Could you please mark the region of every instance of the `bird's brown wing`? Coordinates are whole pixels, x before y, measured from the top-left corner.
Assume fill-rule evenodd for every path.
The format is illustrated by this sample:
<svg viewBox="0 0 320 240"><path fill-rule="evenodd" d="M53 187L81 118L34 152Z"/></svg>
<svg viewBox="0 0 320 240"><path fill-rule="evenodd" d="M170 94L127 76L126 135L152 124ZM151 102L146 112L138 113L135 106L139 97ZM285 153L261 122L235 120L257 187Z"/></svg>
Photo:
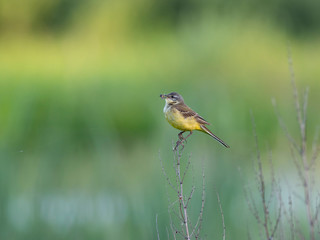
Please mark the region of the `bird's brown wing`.
<svg viewBox="0 0 320 240"><path fill-rule="evenodd" d="M208 123L205 119L200 116L189 107L187 105L183 104L177 104L176 107L177 110L182 114L184 118L190 117L194 117L200 124L203 124L210 125L210 123Z"/></svg>
<svg viewBox="0 0 320 240"><path fill-rule="evenodd" d="M196 118L197 120L200 124L210 125L210 123L209 123L204 119L200 116L198 114Z"/></svg>

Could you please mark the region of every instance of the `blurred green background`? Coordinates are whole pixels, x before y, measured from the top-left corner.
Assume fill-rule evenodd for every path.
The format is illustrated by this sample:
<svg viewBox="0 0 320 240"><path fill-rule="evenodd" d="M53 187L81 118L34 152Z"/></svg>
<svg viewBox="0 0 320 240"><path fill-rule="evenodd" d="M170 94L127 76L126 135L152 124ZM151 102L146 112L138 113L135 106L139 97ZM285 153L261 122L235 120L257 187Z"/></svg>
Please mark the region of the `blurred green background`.
<svg viewBox="0 0 320 240"><path fill-rule="evenodd" d="M186 103L212 124L209 128L230 145L231 149L225 149L207 135L195 133L186 145L185 155L192 153L191 162L197 190L190 212L195 219L200 209L201 185L201 170L204 165L206 178L206 202L202 235L208 239L219 239L222 233L222 225L215 190L219 192L224 211L228 239L246 239L247 228L253 221L243 194L243 187L253 181L252 164L255 154L250 112L255 116L262 154L266 155L266 144L272 149L276 170L285 173L290 155L288 144L277 122L271 102L272 96L277 99L281 113L295 137L299 136L295 118L287 56L287 44L291 46L298 87L310 86L308 129L311 139L319 120L320 80L320 3L316 1L285 0L264 2L249 0L244 1L150 0L85 1L67 0L1 0L0 6L0 239L156 239L156 213L161 239L166 239L166 228L169 224L166 180L162 176L159 155L168 170L172 165L172 142L176 141L178 131L169 126L163 115L164 101L159 98L160 93L178 92L183 95Z"/></svg>

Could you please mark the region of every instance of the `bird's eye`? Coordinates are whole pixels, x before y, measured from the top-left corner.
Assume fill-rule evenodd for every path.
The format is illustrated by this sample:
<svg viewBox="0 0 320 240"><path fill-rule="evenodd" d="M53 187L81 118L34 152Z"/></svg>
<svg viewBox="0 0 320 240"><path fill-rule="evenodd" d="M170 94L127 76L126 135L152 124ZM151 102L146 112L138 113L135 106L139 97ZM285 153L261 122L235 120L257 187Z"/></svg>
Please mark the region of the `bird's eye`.
<svg viewBox="0 0 320 240"><path fill-rule="evenodd" d="M174 99L174 96L171 96L172 99Z"/></svg>

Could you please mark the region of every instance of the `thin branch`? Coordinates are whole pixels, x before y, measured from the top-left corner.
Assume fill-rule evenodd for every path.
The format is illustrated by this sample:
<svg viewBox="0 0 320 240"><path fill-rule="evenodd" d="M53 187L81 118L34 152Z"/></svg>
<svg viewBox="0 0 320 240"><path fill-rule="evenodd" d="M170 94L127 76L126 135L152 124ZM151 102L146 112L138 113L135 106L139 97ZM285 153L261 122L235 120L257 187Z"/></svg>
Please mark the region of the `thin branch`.
<svg viewBox="0 0 320 240"><path fill-rule="evenodd" d="M309 92L309 87L306 87L304 95L303 106L303 123L304 127L306 127L307 115L308 98Z"/></svg>
<svg viewBox="0 0 320 240"><path fill-rule="evenodd" d="M301 126L303 123L301 108L300 107L299 96L295 81L295 75L293 66L293 62L291 50L290 46L288 44L287 52L288 50L288 61L290 76L293 92L294 101L296 110L297 118L299 125ZM301 136L303 140L303 134L301 131Z"/></svg>
<svg viewBox="0 0 320 240"><path fill-rule="evenodd" d="M173 202L168 204L170 205L167 207L172 208L173 208L173 207L179 200L179 199L176 200Z"/></svg>
<svg viewBox="0 0 320 240"><path fill-rule="evenodd" d="M292 145L290 145L290 148L292 159L296 168L299 177L301 182L305 181L304 180L304 177L302 169L303 169L297 158Z"/></svg>
<svg viewBox="0 0 320 240"><path fill-rule="evenodd" d="M174 180L170 178L164 167L161 157L160 160L163 174L170 187L175 193L177 200L171 202L168 193L168 210L170 218L170 226L173 236L174 240L175 240L181 236L183 239L190 240L192 236L196 239L199 239L200 232L202 224L203 218L205 199L205 184L204 167L202 174L202 200L201 207L197 222L195 225L193 225L188 214L188 208L192 198L196 190L194 182L194 175L193 178L193 182L191 190L188 196L184 194L186 191L184 186L185 180L189 171L191 164L191 153L189 156L188 160L185 165L180 163L185 163L182 160L182 154L184 149L184 145L185 141L190 134L185 138L177 142L176 146L173 150L174 155L173 162L173 167L175 175ZM167 235L168 239L171 238L167 227ZM174 181L176 182L176 186L174 186ZM156 224L158 224L157 219L156 220ZM158 225L157 227L157 234L158 232ZM160 236L159 234L158 240L159 240Z"/></svg>
<svg viewBox="0 0 320 240"><path fill-rule="evenodd" d="M293 145L294 149L298 152L300 152L298 145L295 140L291 135L288 130L285 123L284 122L279 112L277 106L276 101L273 97L272 101L272 105L273 103L275 113L277 118L280 125L280 126L284 132L289 142Z"/></svg>
<svg viewBox="0 0 320 240"><path fill-rule="evenodd" d="M160 237L158 227L158 214L156 214L156 227L157 235L157 239L160 240Z"/></svg>
<svg viewBox="0 0 320 240"><path fill-rule="evenodd" d="M256 127L254 118L252 112L251 113L252 122L253 128L253 133L255 141L256 149L257 153L257 157L258 167L260 190L260 194L263 206L263 210L264 218L263 226L265 231L266 237L268 239L270 239L270 234L268 226L269 209L268 209L266 201L266 197L265 182L262 168L261 157L259 146L258 139L256 131Z"/></svg>
<svg viewBox="0 0 320 240"><path fill-rule="evenodd" d="M279 225L280 220L282 211L281 198L281 191L279 191L279 200L280 202L278 212L278 217L277 217L275 225L271 235L270 239L273 239Z"/></svg>
<svg viewBox="0 0 320 240"><path fill-rule="evenodd" d="M186 203L186 206L187 208L190 201L192 198L193 194L195 190L195 186L192 186L192 189Z"/></svg>
<svg viewBox="0 0 320 240"><path fill-rule="evenodd" d="M312 157L310 163L308 167L308 169L310 169L314 166L315 162L319 155L320 151L320 144L318 144L319 138L319 125L316 129L316 131L312 145Z"/></svg>
<svg viewBox="0 0 320 240"><path fill-rule="evenodd" d="M223 235L222 239L225 240L226 236L226 228L224 218L224 216L221 203L219 195L217 191L216 192L217 198L220 210L221 217L222 219L223 231Z"/></svg>
<svg viewBox="0 0 320 240"><path fill-rule="evenodd" d="M318 221L318 217L320 209L320 207L319 194L317 200L316 208L313 221L315 223L319 222Z"/></svg>
<svg viewBox="0 0 320 240"><path fill-rule="evenodd" d="M186 239L189 240L190 240L189 228L188 223L188 215L186 205L184 200L183 189L183 184L181 174L181 166L180 162L181 158L181 153L180 155L178 150L174 152L177 152L178 154L176 159L177 163L177 175L180 185L180 194L178 194L178 195L180 202L180 207L181 213L182 211L181 207L182 209L183 207L183 214L182 212L181 214L183 218L183 223L185 227L186 235Z"/></svg>
<svg viewBox="0 0 320 240"><path fill-rule="evenodd" d="M181 215L174 209L172 209L172 212L174 215L179 221L179 222L183 222L184 221Z"/></svg>
<svg viewBox="0 0 320 240"><path fill-rule="evenodd" d="M177 232L174 228L174 226L171 215L169 212L170 226L171 230L173 234L174 240L176 240L176 236Z"/></svg>
<svg viewBox="0 0 320 240"><path fill-rule="evenodd" d="M199 237L200 232L202 224L203 218L203 214L205 202L205 179L204 170L203 168L202 177L202 202L200 212L196 223L192 231L191 236L195 235L195 239L198 239Z"/></svg>
<svg viewBox="0 0 320 240"><path fill-rule="evenodd" d="M295 233L294 235L295 231L294 219L293 214L293 204L292 199L290 194L289 197L289 206L290 222L291 236L291 240L294 240L295 238Z"/></svg>
<svg viewBox="0 0 320 240"><path fill-rule="evenodd" d="M256 219L256 220L260 225L262 222L262 221L259 215L258 209L257 208L253 197L250 189L248 187L248 192L245 187L244 190L244 194L250 211Z"/></svg>
<svg viewBox="0 0 320 240"><path fill-rule="evenodd" d="M272 151L270 150L268 150L269 156L269 164L271 171L271 187L270 194L269 198L267 202L267 208L268 206L268 209L271 204L271 202L274 197L274 195L276 191L277 182L276 182L274 169L273 165L272 156ZM267 148L269 149L268 146Z"/></svg>
<svg viewBox="0 0 320 240"><path fill-rule="evenodd" d="M176 192L178 192L177 188L172 184L170 179L167 174L164 167L162 159L160 155L160 151L159 153L159 157L161 165L162 171L163 174L170 187Z"/></svg>
<svg viewBox="0 0 320 240"><path fill-rule="evenodd" d="M182 181L183 182L187 172L188 172L189 166L190 168L191 160L190 162L191 155L190 155L188 160L187 165L183 174Z"/></svg>
<svg viewBox="0 0 320 240"><path fill-rule="evenodd" d="M301 110L299 99L298 90L295 83L295 77L293 68L293 64L291 50L288 45L288 58L289 70L291 74L291 80L294 99L298 123L300 131L301 139L301 143L299 155L300 155L303 166L302 170L300 169L302 173L302 177L301 181L303 186L304 194L304 201L306 209L307 216L309 224L309 234L311 240L315 240L314 220L312 215L311 196L311 188L310 183L311 179L310 177L309 168L310 164L308 163L307 154L307 142L306 129L306 125L308 98L308 92L309 92L308 88L306 89L303 100L303 109Z"/></svg>

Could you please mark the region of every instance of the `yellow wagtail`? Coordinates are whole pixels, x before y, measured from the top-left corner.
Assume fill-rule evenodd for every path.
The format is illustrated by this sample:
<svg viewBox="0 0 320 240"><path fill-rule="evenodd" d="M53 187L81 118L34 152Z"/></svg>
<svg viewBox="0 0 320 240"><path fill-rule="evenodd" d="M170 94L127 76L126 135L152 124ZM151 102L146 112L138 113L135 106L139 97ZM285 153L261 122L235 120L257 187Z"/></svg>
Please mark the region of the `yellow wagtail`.
<svg viewBox="0 0 320 240"><path fill-rule="evenodd" d="M170 124L181 131L178 135L180 141L177 142L176 148L187 138L191 135L193 130L201 131L209 135L226 147L229 148L229 146L223 141L211 132L205 125L209 125L209 123L195 112L189 107L184 103L182 96L175 92L166 95L162 94L159 96L166 101L165 105L164 110L165 117ZM182 134L186 131L190 131L190 133L185 139Z"/></svg>

